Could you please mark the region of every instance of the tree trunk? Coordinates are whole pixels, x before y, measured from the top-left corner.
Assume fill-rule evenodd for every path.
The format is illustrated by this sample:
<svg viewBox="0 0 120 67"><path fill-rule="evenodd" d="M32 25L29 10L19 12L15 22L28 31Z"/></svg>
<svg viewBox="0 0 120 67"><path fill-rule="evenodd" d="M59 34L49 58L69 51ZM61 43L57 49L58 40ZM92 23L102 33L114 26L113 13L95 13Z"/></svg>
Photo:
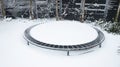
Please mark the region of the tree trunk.
<svg viewBox="0 0 120 67"><path fill-rule="evenodd" d="M32 4L32 0L30 0L30 8L29 9L30 19L34 19L33 10Z"/></svg>
<svg viewBox="0 0 120 67"><path fill-rule="evenodd" d="M62 0L60 0L60 13L59 11L60 15L59 16L61 17L59 18L61 21L62 17Z"/></svg>
<svg viewBox="0 0 120 67"><path fill-rule="evenodd" d="M56 0L56 20L59 20L58 8L58 0Z"/></svg>
<svg viewBox="0 0 120 67"><path fill-rule="evenodd" d="M1 10L3 18L5 18L6 17L6 13L4 8L4 4L3 0L0 0L1 8Z"/></svg>
<svg viewBox="0 0 120 67"><path fill-rule="evenodd" d="M85 10L85 0L81 0L81 12L80 21L83 22L84 22L84 18Z"/></svg>
<svg viewBox="0 0 120 67"><path fill-rule="evenodd" d="M120 0L119 1L119 3L117 13L115 18L115 22L118 22L118 18L120 14Z"/></svg>

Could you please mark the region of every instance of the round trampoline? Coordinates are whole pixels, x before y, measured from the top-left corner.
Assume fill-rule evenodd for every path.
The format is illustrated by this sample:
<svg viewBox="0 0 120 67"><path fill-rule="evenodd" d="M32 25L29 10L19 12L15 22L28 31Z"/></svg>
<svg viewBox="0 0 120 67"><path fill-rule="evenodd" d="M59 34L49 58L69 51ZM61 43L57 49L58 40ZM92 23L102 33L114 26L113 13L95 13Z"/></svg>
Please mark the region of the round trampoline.
<svg viewBox="0 0 120 67"><path fill-rule="evenodd" d="M24 37L28 43L29 46L29 42L30 43L37 46L49 49L57 50L70 51L84 50L92 48L96 46L102 47L101 46L101 44L104 40L105 39L104 35L101 31L96 28L94 28L84 23L75 22L71 21L52 21L54 22L41 24L34 25L26 29L24 33Z"/></svg>

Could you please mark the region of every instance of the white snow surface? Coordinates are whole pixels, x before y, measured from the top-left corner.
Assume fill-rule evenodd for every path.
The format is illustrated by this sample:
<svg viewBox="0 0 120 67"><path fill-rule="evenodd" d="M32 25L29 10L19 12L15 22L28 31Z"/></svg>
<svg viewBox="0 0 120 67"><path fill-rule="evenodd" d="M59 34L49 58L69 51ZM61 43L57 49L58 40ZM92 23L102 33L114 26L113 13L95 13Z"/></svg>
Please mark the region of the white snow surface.
<svg viewBox="0 0 120 67"><path fill-rule="evenodd" d="M41 24L37 26L32 28L30 32L31 36L35 39L42 42L50 44L65 45L74 45L87 43L92 41L96 39L98 35L97 31L93 28L86 24L78 22L72 21L49 21L52 23L49 23Z"/></svg>
<svg viewBox="0 0 120 67"><path fill-rule="evenodd" d="M70 52L71 56L66 56L66 52L64 51L57 51L53 50L45 49L31 45L28 46L26 43L26 42L23 37L23 33L25 29L35 24L38 24L42 22L46 22L54 20L55 19L49 19L45 20L41 19L34 20L24 19L13 19L9 21L4 20L0 20L0 67L120 67L120 56L118 52L117 54L118 46L120 46L120 35L117 35L109 34L103 31L105 35L105 39L106 38L101 48L96 48L95 51L89 52L91 53L81 54L80 56L80 51L74 52Z"/></svg>
<svg viewBox="0 0 120 67"><path fill-rule="evenodd" d="M100 6L100 5L96 3L94 4L92 5L98 7Z"/></svg>

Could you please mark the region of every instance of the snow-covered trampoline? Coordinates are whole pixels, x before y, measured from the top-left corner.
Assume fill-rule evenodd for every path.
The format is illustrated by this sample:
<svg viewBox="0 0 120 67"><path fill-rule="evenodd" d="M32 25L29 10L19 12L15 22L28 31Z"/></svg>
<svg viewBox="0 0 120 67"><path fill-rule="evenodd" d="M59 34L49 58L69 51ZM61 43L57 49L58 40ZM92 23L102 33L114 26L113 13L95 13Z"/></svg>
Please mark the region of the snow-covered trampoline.
<svg viewBox="0 0 120 67"><path fill-rule="evenodd" d="M105 38L103 33L99 30L96 28L94 28L86 24L77 22L67 21L53 21L55 22L41 24L35 25L32 26L26 29L24 33L24 37L27 41L29 46L29 42L30 43L37 46L49 49L58 50L68 51L67 52L68 56L69 55L69 51L85 50L88 49L92 48L96 46L97 46L101 47L101 43L103 42Z"/></svg>

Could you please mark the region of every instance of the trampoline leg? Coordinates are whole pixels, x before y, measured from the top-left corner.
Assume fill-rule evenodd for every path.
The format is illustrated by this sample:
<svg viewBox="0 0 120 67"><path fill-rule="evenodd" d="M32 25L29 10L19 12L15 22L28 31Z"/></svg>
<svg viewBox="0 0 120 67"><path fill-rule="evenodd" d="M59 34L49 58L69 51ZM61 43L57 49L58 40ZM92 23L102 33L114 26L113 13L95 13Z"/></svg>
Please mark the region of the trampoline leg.
<svg viewBox="0 0 120 67"><path fill-rule="evenodd" d="M69 51L67 51L67 56L70 56Z"/></svg>
<svg viewBox="0 0 120 67"><path fill-rule="evenodd" d="M101 48L101 44L100 43L99 48Z"/></svg>
<svg viewBox="0 0 120 67"><path fill-rule="evenodd" d="M27 40L27 45L29 45L29 42Z"/></svg>

